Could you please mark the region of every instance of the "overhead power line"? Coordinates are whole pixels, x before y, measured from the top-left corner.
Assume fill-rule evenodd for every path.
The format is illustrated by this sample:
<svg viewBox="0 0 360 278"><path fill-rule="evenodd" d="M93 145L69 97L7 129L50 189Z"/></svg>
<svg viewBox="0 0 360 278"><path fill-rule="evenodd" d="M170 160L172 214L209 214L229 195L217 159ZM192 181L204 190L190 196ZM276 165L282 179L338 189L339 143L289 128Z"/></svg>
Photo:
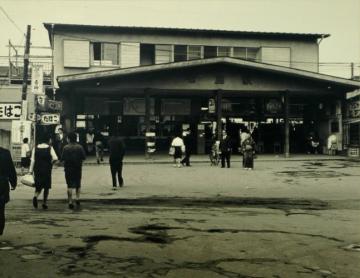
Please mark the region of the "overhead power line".
<svg viewBox="0 0 360 278"><path fill-rule="evenodd" d="M2 6L0 6L0 9L6 17L16 28L24 37L26 37L25 33L23 31L16 23L8 14Z"/></svg>

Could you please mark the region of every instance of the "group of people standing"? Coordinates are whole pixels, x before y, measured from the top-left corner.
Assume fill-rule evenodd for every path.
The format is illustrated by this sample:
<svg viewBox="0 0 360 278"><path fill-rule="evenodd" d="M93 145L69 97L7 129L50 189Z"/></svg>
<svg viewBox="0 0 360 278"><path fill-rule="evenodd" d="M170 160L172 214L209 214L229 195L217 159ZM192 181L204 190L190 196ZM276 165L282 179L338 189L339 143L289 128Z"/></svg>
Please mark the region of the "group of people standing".
<svg viewBox="0 0 360 278"><path fill-rule="evenodd" d="M189 128L183 134L183 136L177 135L172 141L170 147L169 153L174 159L174 167L190 166L190 157L194 147L194 142ZM252 170L254 167L254 160L256 147L255 142L247 129L243 129L240 133L240 145L239 150L243 155L243 168L247 170ZM231 155L233 147L233 139L229 136L225 130L223 130L221 139L218 142L215 138L213 144L215 150L219 154L221 162L221 168L230 168L231 164Z"/></svg>

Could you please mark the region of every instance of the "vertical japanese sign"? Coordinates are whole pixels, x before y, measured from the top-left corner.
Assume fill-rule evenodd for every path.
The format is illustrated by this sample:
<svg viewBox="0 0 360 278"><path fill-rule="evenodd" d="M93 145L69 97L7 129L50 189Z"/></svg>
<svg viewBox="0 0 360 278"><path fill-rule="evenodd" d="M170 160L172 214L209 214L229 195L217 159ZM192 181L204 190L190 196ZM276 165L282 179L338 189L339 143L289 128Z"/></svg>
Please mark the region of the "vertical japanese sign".
<svg viewBox="0 0 360 278"><path fill-rule="evenodd" d="M31 121L13 120L12 122L11 139L11 143L14 144L21 144L23 139L26 138L28 138L30 143L31 143L32 135L31 137L32 131L32 123Z"/></svg>
<svg viewBox="0 0 360 278"><path fill-rule="evenodd" d="M43 66L41 65L32 65L31 85L31 92L35 94L44 94L43 85Z"/></svg>

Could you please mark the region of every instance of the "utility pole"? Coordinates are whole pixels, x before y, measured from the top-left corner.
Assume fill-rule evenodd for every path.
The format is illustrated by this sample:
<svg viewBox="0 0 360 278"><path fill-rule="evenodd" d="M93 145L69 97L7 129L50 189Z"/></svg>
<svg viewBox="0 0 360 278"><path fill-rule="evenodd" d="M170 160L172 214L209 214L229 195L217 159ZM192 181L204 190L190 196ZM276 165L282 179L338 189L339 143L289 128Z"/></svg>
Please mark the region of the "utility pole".
<svg viewBox="0 0 360 278"><path fill-rule="evenodd" d="M26 121L27 115L27 101L26 103L27 97L27 91L28 73L29 61L30 51L30 47L31 29L31 25L27 25L26 43L25 47L24 56L24 61L23 76L22 95L22 119Z"/></svg>
<svg viewBox="0 0 360 278"><path fill-rule="evenodd" d="M354 79L354 64L352 61L351 66L351 79Z"/></svg>

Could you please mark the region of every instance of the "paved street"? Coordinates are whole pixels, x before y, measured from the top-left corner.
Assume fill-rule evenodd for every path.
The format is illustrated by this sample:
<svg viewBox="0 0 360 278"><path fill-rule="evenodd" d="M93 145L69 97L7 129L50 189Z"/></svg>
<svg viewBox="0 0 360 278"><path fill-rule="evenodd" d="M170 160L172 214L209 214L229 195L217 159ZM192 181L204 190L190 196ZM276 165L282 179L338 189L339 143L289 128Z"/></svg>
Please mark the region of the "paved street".
<svg viewBox="0 0 360 278"><path fill-rule="evenodd" d="M7 209L7 227L0 241L0 251L1 277L191 277L360 277L359 263L360 259L360 187L359 183L360 163L346 160L325 160L307 156L305 160L257 159L254 172L242 170L238 156L230 169L221 169L199 161L189 168L174 168L171 164L157 163L136 163L130 158L124 168L125 187L112 192L108 165L85 165L83 172L83 199L80 210L68 210L65 198L66 190L62 167L53 171L53 188L50 193L49 210L33 210L31 202L33 188L21 186L12 194L12 200Z"/></svg>

